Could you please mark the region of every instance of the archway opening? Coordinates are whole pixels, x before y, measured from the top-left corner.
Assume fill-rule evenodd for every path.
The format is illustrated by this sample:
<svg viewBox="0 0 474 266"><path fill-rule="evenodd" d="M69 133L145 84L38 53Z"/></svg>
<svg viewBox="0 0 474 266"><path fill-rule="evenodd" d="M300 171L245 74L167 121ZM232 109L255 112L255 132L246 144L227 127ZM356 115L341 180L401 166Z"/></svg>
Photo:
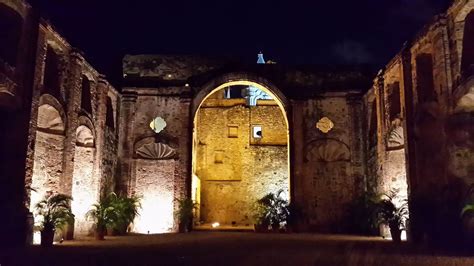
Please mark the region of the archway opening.
<svg viewBox="0 0 474 266"><path fill-rule="evenodd" d="M198 207L195 213L194 226L204 228L219 225L220 227L237 228L249 227L254 225L254 207L256 201L269 193L277 193L282 190L282 195L289 200L290 194L289 153L289 134L288 121L282 101L268 88L258 83L243 80L224 83L208 93L200 103L194 115L193 132L192 187L192 199L196 202Z"/></svg>

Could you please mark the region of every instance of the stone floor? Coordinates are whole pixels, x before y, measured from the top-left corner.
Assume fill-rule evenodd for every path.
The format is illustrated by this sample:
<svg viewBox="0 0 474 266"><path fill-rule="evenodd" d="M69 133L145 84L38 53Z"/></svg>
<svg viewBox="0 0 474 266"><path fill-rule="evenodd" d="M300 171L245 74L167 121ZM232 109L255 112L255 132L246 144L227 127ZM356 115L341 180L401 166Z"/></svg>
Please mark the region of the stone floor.
<svg viewBox="0 0 474 266"><path fill-rule="evenodd" d="M307 265L330 266L345 265L359 265L363 266L380 265L396 266L401 265L414 265L418 266L429 265L440 265L444 266L457 265L474 266L474 258L465 252L455 251L450 253L435 251L429 251L425 248L412 246L407 243L397 244L377 238L305 234L260 234L245 232L194 232L187 234L137 235L118 237L109 237L104 241L97 241L90 239L78 241L68 241L49 249L35 246L20 250L0 250L0 266L19 265L141 265L290 265L294 266Z"/></svg>

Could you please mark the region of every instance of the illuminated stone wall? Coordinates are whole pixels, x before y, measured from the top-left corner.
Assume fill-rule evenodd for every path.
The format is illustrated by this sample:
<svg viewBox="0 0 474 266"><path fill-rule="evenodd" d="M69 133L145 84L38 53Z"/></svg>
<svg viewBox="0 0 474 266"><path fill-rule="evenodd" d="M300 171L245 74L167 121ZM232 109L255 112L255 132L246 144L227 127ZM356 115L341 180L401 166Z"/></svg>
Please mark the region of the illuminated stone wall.
<svg viewBox="0 0 474 266"><path fill-rule="evenodd" d="M370 156L368 160L368 185L367 190L380 194L393 192L397 192L395 201L400 206L408 197L408 187L405 143L406 125L406 114L405 91L403 85L402 62L401 57L396 57L378 77L374 87L368 93L371 97L371 101L365 105L369 108L376 108L369 111L376 113L376 119L369 122L375 122L376 132L375 142L371 143L368 138L366 141L367 149Z"/></svg>
<svg viewBox="0 0 474 266"><path fill-rule="evenodd" d="M197 114L196 143L196 174L200 179L201 183L200 208L200 221L207 223L218 222L222 224L230 224L234 222L241 225L253 224L252 214L254 202L268 193L283 189L288 197L289 181L288 167L287 130L286 123L281 110L277 105L248 107L241 105L236 105L231 107L209 106L205 102ZM258 125L262 127L262 139L257 139L252 136L252 125Z"/></svg>
<svg viewBox="0 0 474 266"><path fill-rule="evenodd" d="M101 188L103 194L107 194L111 192L115 191L116 187L117 169L118 160L117 155L117 137L115 129L110 128L106 126L104 136L105 140L104 147L102 153L103 155L101 168L102 174L101 174L103 185Z"/></svg>
<svg viewBox="0 0 474 266"><path fill-rule="evenodd" d="M75 150L74 159L74 165L72 191L73 199L71 207L75 217L75 235L87 235L91 233L93 222L86 219L86 213L90 210L92 205L98 201L99 195L99 180L94 174L94 159L95 148L77 146Z"/></svg>
<svg viewBox="0 0 474 266"><path fill-rule="evenodd" d="M118 123L122 125L119 129L118 162L119 174L116 180L118 191L130 195L143 196L142 209L133 229L136 232L145 233L149 232L157 233L174 231L178 229L174 216L177 206L175 199L182 198L186 192L185 180L188 172L187 163L189 159L188 147L189 103L183 102L177 97L152 96L149 89L142 89L138 91L144 96L130 98L126 96L122 100L121 110ZM172 158L161 158L159 153L154 150L147 159L138 154L137 150L146 145L152 145L164 144L176 153ZM157 134L150 128L150 122L160 116L167 124L163 131ZM170 89L161 91L157 89L154 93L169 93L173 95L177 90Z"/></svg>
<svg viewBox="0 0 474 266"><path fill-rule="evenodd" d="M64 147L64 136L40 132L36 133L35 152L32 184L31 185L36 191L31 191L31 205L30 209L34 212L34 206L47 195L61 191L62 163Z"/></svg>
<svg viewBox="0 0 474 266"><path fill-rule="evenodd" d="M108 171L109 180L115 177L116 145L116 131L106 136L104 131L106 98L109 93L113 97L113 101L116 105L113 111L118 113L119 95L115 90L86 60L80 52L75 49L44 20L33 26L39 31L34 44L36 52L34 63L30 120L28 136L28 145L25 174L25 185L38 189L38 192L27 193L25 200L31 211L36 202L43 197L45 192L63 193L73 197L72 207L76 217L76 237L87 233L90 222L86 222L84 215L98 199L100 191L113 191L114 181L105 182L102 169L108 168L105 158L112 162ZM77 146L77 129L84 125L93 130L95 141L93 147ZM72 230L63 233L66 240L74 237ZM38 223L40 217L35 216L35 222Z"/></svg>
<svg viewBox="0 0 474 266"><path fill-rule="evenodd" d="M388 151L386 153L381 172L381 179L379 180L378 189L377 191L380 193L388 193L392 191L397 193L396 203L400 206L404 200L408 199L408 184L406 170L406 166L405 149L398 149L400 150Z"/></svg>
<svg viewBox="0 0 474 266"><path fill-rule="evenodd" d="M174 190L175 184L174 180L176 160L164 160L160 161L154 160L136 159L136 178L134 186L135 195L140 196L141 200L142 209L139 215L134 222L133 227L133 231L141 233L161 233L173 231L174 225Z"/></svg>

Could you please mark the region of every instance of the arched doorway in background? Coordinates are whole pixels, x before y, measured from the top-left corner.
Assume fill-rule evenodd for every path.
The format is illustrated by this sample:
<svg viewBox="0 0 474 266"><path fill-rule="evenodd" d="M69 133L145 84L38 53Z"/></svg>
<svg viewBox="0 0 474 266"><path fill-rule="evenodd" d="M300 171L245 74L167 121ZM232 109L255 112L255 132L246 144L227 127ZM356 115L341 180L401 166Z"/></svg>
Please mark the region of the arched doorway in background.
<svg viewBox="0 0 474 266"><path fill-rule="evenodd" d="M222 226L233 226L240 227L253 226L254 202L268 193L276 193L283 189L283 196L289 199L290 195L289 146L289 131L287 115L283 102L279 96L266 86L256 82L247 80L237 80L223 83L207 91L201 91L201 98L193 110L192 178L191 191L192 199L199 205L195 214L195 226L207 227L214 223L218 223Z"/></svg>

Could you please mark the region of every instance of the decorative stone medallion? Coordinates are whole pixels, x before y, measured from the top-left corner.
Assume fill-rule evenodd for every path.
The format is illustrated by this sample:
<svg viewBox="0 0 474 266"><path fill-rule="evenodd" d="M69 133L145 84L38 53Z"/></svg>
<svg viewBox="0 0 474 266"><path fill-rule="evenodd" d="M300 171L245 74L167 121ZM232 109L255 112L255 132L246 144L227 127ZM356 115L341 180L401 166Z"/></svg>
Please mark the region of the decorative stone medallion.
<svg viewBox="0 0 474 266"><path fill-rule="evenodd" d="M322 132L325 133L329 133L327 132L331 131L334 126L334 124L329 118L325 117L323 117L317 122L316 127L317 128Z"/></svg>
<svg viewBox="0 0 474 266"><path fill-rule="evenodd" d="M155 119L151 121L150 126L150 127L154 132L158 134L160 132L164 129L167 125L166 121L162 118L160 117L156 117Z"/></svg>

